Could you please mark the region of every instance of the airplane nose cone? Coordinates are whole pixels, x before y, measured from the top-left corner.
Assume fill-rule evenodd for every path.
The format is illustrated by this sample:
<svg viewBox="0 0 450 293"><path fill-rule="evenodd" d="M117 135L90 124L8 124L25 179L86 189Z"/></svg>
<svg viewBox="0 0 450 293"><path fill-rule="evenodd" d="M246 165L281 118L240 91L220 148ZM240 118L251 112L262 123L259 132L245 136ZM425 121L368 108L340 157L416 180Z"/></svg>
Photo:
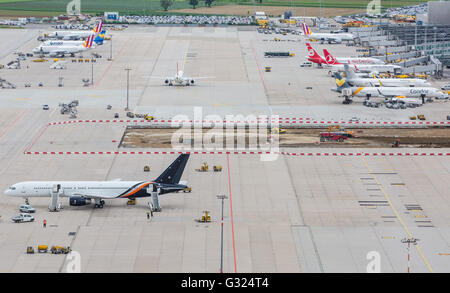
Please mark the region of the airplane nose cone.
<svg viewBox="0 0 450 293"><path fill-rule="evenodd" d="M6 195L9 195L10 194L10 190L8 189L4 191L5 196Z"/></svg>

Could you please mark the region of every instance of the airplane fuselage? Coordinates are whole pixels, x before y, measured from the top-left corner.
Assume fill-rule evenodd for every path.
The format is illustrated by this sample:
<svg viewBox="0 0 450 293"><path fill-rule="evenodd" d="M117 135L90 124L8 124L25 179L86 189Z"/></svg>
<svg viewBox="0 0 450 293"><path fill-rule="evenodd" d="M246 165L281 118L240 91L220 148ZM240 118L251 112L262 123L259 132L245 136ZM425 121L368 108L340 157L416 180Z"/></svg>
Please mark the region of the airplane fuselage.
<svg viewBox="0 0 450 293"><path fill-rule="evenodd" d="M423 87L431 87L431 84L425 80L421 79L407 79L385 78L381 79L375 78L347 78L348 83L353 86L360 87L414 87L418 86Z"/></svg>
<svg viewBox="0 0 450 293"><path fill-rule="evenodd" d="M396 71L401 69L401 67L397 65L383 64L361 64L356 66L355 66L357 71L360 72L389 72L393 73ZM345 70L344 64L340 64L336 65L331 65L331 69L334 71L339 72L344 72Z"/></svg>
<svg viewBox="0 0 450 293"><path fill-rule="evenodd" d="M426 97L433 97L441 99L445 99L448 98L448 94L443 93L437 89L429 87L351 87L352 96L361 97L368 97L366 96L375 97L399 97L397 96L414 97L419 98L423 96Z"/></svg>
<svg viewBox="0 0 450 293"><path fill-rule="evenodd" d="M61 192L60 197L71 197L81 195L90 195L103 198L130 198L151 196L147 192L147 188L151 188L153 181L28 181L17 183L8 188L4 193L9 196L22 197L51 197L51 194L54 187L59 185Z"/></svg>

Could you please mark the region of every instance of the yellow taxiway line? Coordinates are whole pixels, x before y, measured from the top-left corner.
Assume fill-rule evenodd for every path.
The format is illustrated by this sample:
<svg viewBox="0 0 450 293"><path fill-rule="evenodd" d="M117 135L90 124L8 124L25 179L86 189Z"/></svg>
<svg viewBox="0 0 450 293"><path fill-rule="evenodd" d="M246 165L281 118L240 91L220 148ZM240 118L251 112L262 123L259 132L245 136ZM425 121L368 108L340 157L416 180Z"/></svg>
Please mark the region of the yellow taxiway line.
<svg viewBox="0 0 450 293"><path fill-rule="evenodd" d="M368 170L378 186L384 195L385 199L386 199L397 218L405 230L408 235L409 235L410 239L414 239L412 235L409 231L405 223L396 209L393 205L389 197L379 182L377 178L373 173L367 162L363 156L360 156L360 157L364 163L364 164ZM430 265L428 261L422 252L418 244L414 245L422 258L430 271L430 272L434 272Z"/></svg>

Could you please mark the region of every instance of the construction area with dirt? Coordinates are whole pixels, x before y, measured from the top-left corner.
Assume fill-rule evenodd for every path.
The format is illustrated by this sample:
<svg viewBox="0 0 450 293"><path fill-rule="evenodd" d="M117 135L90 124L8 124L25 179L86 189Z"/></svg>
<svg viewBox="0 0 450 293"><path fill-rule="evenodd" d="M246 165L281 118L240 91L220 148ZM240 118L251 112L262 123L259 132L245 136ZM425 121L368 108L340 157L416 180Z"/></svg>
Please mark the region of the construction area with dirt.
<svg viewBox="0 0 450 293"><path fill-rule="evenodd" d="M286 129L276 130L279 134L279 147L309 147L313 146L334 147L355 147L362 146L372 148L379 148L392 147L397 140L398 147L438 147L450 147L450 132L447 128L437 127L431 127L427 128L414 129L396 128L358 128L346 129L306 128ZM183 141L182 137L189 138L191 146L194 146L194 130L185 129L163 128L142 128L128 127L124 134L120 147L127 148L166 148L172 146L172 137L178 137L175 143L189 145L189 141ZM215 139L219 139L224 142L223 148L228 137L233 135L235 144L242 141L239 146L245 145L245 148L249 148L257 141L258 133L257 129L248 129L233 130L204 128L202 131L202 140L217 146ZM260 133L259 138L269 141L272 134L268 133L266 137ZM326 140L326 137L330 135L338 135L336 140ZM338 137L342 137L341 142Z"/></svg>

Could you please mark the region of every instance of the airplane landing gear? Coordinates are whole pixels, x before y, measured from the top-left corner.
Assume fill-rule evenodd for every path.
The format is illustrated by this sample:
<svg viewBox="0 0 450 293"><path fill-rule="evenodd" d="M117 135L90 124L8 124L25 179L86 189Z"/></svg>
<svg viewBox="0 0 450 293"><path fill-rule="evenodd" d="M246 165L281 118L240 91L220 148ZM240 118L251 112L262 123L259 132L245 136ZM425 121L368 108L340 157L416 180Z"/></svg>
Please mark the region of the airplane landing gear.
<svg viewBox="0 0 450 293"><path fill-rule="evenodd" d="M105 203L105 201L101 199L100 200L96 199L95 202L94 208L103 208L103 207Z"/></svg>
<svg viewBox="0 0 450 293"><path fill-rule="evenodd" d="M343 102L343 104L351 104L352 102L352 100L348 97L346 96Z"/></svg>

